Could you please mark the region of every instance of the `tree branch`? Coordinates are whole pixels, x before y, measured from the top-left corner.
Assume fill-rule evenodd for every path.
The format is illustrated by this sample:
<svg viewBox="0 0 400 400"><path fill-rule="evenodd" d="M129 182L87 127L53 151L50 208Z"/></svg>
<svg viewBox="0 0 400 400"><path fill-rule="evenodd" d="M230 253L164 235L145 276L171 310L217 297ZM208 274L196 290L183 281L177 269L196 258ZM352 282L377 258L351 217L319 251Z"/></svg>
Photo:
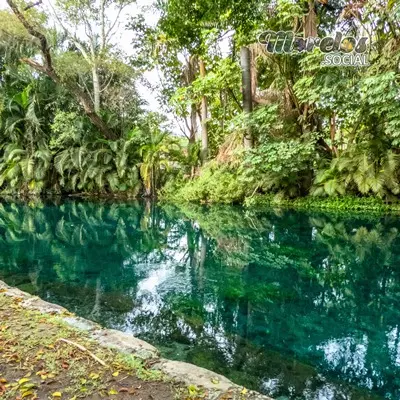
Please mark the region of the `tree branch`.
<svg viewBox="0 0 400 400"><path fill-rule="evenodd" d="M111 34L114 29L116 25L119 20L120 15L123 10L126 6L126 5L121 4L116 17L114 21L110 26L106 33L105 32L104 41L104 50L106 42L110 39L112 35Z"/></svg>
<svg viewBox="0 0 400 400"><path fill-rule="evenodd" d="M41 0L37 1L38 2L28 4L24 9L24 11L26 11L39 5L42 4L42 0Z"/></svg>
<svg viewBox="0 0 400 400"><path fill-rule="evenodd" d="M114 77L114 73L112 72L109 80L100 91L101 93L105 91L108 88Z"/></svg>
<svg viewBox="0 0 400 400"><path fill-rule="evenodd" d="M30 35L38 39L40 44L40 48L43 58L43 65L31 59L25 58L20 60L38 71L44 73L56 83L64 86L72 93L82 106L85 113L93 124L107 139L111 140L115 139L115 135L108 127L101 117L95 112L93 104L88 94L81 90L79 86L73 83L63 82L54 69L52 64L52 60L49 46L45 35L38 30L29 22L18 8L14 2L14 0L6 0L13 12L23 25Z"/></svg>
<svg viewBox="0 0 400 400"><path fill-rule="evenodd" d="M24 16L20 11L16 5L13 0L6 0L8 4L16 16L31 36L36 37L39 41L42 54L44 58L44 65L47 71L54 71L52 65L52 60L50 54L50 48L47 41L46 37L42 33L36 29L28 22Z"/></svg>

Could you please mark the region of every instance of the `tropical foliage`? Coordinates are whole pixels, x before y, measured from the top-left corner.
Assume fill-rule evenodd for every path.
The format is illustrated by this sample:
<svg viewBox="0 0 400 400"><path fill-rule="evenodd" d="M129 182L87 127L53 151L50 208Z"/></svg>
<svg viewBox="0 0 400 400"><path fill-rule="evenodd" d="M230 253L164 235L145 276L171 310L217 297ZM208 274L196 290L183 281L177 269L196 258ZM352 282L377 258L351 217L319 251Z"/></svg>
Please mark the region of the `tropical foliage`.
<svg viewBox="0 0 400 400"><path fill-rule="evenodd" d="M165 0L154 2L152 11L141 10L131 1L61 1L23 6L19 1L7 0L8 9L1 11L0 32L0 191L21 194L66 193L85 193L156 196L160 191L169 200L238 203L259 195L287 199L308 196L375 196L389 202L398 201L400 191L399 158L400 118L399 106L400 90L400 6L394 1L347 2L343 0L316 1L308 0L249 1ZM327 37L340 32L343 36L368 37L366 49L369 65L361 67L325 66L321 49L288 53L272 53L257 39L267 30L295 32L298 38ZM138 91L139 84L147 87L159 104L159 113L150 112ZM339 51L353 54L356 47L350 38L341 40ZM128 53L119 39L124 34L130 34L132 49ZM149 71L159 76L157 84L145 79ZM152 25L146 22L149 11L158 17ZM128 17L128 24L122 28L123 17Z"/></svg>
<svg viewBox="0 0 400 400"><path fill-rule="evenodd" d="M281 199L308 196L376 196L390 202L398 201L400 179L398 168L398 142L400 115L397 109L400 94L399 77L399 59L400 27L398 18L400 7L393 1L371 1L354 4L338 1L323 3L279 0L275 3L266 1L258 4L244 21L239 21L235 4L221 3L229 12L215 14L200 0L195 9L207 8L205 13L194 14L191 24L197 28L202 25L201 35L190 37L173 28L178 17L173 6L166 8L157 31L164 39L163 45L179 49L192 56L206 60L207 72L205 77L199 73L190 81L183 81L170 100L178 113L182 113L182 101L187 105L183 109L189 122L191 121L190 104L200 105L202 95L208 99L208 117L207 124L212 165L204 167L198 172L198 178L165 188L165 197L176 201L180 199L211 202L239 202L260 194L273 195ZM293 31L303 38L333 36L336 31L355 36L368 35L368 67L329 67L321 65L322 55L320 49L294 54L272 54L256 41L257 35L268 29L278 31ZM245 72L238 55L245 46L250 52L251 103L252 112L248 115L242 111L245 107L245 101L240 92L239 66ZM216 38L228 34L231 46L228 55ZM250 147L246 137L250 131L252 139ZM236 185L230 185L225 179L232 179ZM191 67L192 58L188 58L187 68ZM215 188L217 196L210 194ZM204 26L213 26L208 31Z"/></svg>
<svg viewBox="0 0 400 400"><path fill-rule="evenodd" d="M123 55L115 42L106 43L103 50L87 59L88 45L70 32L65 24L74 22L74 7L80 7L83 14L96 20L96 11L88 4L70 4L59 2L64 11L62 29L58 32L46 27L46 17L54 16L51 11L33 9L26 12L17 7L12 14L3 10L0 25L0 43L2 50L0 58L0 190L4 193L21 194L25 195L55 193L59 194L78 193L117 194L133 197L143 194L153 196L176 160L183 157L180 140L172 138L164 116L144 110L145 101L140 98L136 90L137 69ZM46 58L35 35L27 32L21 22L21 18L27 25L45 32L45 41L55 50L46 55L51 59L52 67L38 67L35 59ZM93 76L97 74L100 82L98 87L93 89ZM122 7L122 3L114 3L115 7Z"/></svg>

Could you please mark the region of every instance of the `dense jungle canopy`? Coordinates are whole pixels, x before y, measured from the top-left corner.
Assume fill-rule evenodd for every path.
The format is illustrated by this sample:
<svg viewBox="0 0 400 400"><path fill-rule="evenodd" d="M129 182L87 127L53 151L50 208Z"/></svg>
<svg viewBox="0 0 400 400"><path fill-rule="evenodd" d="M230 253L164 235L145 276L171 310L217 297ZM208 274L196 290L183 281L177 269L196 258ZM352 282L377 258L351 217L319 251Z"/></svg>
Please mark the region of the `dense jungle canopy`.
<svg viewBox="0 0 400 400"><path fill-rule="evenodd" d="M341 196L374 197L390 202L397 201L400 191L400 7L399 0L247 0L158 0L144 7L131 0L63 0L28 2L17 0L5 0L0 15L0 188L3 193L28 195L51 194L110 194L131 197L161 195L169 200L233 203L249 202L261 194L283 199L310 196ZM259 41L260 35L268 30L293 32L298 38L328 37L340 32L345 36L368 38L367 47L368 66L324 66L322 50L272 53ZM343 53L354 53L354 42L345 39L338 50ZM149 111L148 102L156 99L160 105L158 112ZM146 85L152 99L140 93L139 85Z"/></svg>

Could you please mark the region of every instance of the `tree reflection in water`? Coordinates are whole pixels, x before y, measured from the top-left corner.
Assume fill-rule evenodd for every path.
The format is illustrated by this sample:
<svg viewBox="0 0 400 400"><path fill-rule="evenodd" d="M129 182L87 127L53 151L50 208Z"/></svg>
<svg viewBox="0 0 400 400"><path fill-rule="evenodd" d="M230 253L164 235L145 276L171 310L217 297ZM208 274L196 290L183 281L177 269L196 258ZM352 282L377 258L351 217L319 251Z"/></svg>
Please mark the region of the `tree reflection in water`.
<svg viewBox="0 0 400 400"><path fill-rule="evenodd" d="M62 201L41 203L1 203L0 208L0 279L66 307L82 316L93 319L107 326L131 332L158 345L167 357L189 361L229 376L232 380L281 399L396 399L400 397L400 237L400 221L395 217L363 217L352 215L333 215L284 211L250 212L240 208L224 206L205 207L193 206L180 210L153 204Z"/></svg>

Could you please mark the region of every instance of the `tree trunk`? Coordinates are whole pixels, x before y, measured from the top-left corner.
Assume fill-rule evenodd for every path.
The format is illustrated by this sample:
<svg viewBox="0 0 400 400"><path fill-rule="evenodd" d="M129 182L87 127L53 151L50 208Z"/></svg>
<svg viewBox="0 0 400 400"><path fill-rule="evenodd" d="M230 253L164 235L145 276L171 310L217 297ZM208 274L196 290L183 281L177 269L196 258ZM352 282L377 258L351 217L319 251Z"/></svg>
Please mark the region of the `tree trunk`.
<svg viewBox="0 0 400 400"><path fill-rule="evenodd" d="M243 105L243 112L249 117L253 109L252 89L251 78L251 56L250 51L248 47L242 46L240 54L242 73L242 83ZM248 149L253 147L253 141L252 134L250 126L248 126L245 132L244 137L244 147Z"/></svg>
<svg viewBox="0 0 400 400"><path fill-rule="evenodd" d="M258 80L257 71L256 59L257 53L257 45L254 45L250 46L250 58L251 78L251 84L252 90L251 90L253 102L256 97L256 92Z"/></svg>
<svg viewBox="0 0 400 400"><path fill-rule="evenodd" d="M198 58L195 54L189 57L187 63L187 67L185 70L184 79L185 77L185 85L189 86L193 83L196 78L197 73L199 68L198 63ZM188 147L189 147L196 142L197 126L197 106L194 102L191 106L189 125L188 124L189 134L189 140Z"/></svg>
<svg viewBox="0 0 400 400"><path fill-rule="evenodd" d="M208 140L207 119L208 109L207 100L206 96L202 96L201 105L201 140L202 144L201 149L201 155L202 165L206 162L208 155ZM205 62L201 59L200 59L199 62L200 71L200 75L203 79L206 75Z"/></svg>
<svg viewBox="0 0 400 400"><path fill-rule="evenodd" d="M316 17L314 0L308 0L308 12L303 18L303 29L304 39L317 36L317 19ZM312 123L312 116L314 109L314 105L306 103L303 108L303 115L302 130L303 134L311 132L315 128L311 125ZM311 75L310 71L307 75Z"/></svg>
<svg viewBox="0 0 400 400"><path fill-rule="evenodd" d="M101 50L103 51L106 47L106 40L105 21L105 0L102 0L100 3L100 14L101 34Z"/></svg>
<svg viewBox="0 0 400 400"><path fill-rule="evenodd" d="M185 81L186 85L191 86L195 79L196 79L196 75L198 70L198 56L190 56L188 60L187 68L187 72L185 76ZM197 106L194 102L191 106L190 117L190 123L189 130L190 128L189 137L189 146L196 142L197 126Z"/></svg>
<svg viewBox="0 0 400 400"><path fill-rule="evenodd" d="M192 150L192 146L194 146L196 142L197 126L197 109L196 104L192 104L191 106L190 123L190 132L188 146L188 152L190 153ZM196 166L192 164L190 175L192 179L195 175L196 170Z"/></svg>
<svg viewBox="0 0 400 400"><path fill-rule="evenodd" d="M312 37L316 37L317 35L317 17L315 11L315 7L314 0L308 0L308 12L304 17L303 21L304 29L304 36L305 38Z"/></svg>
<svg viewBox="0 0 400 400"><path fill-rule="evenodd" d="M155 169L153 165L151 168L151 182L150 191L150 195L153 199L155 192L155 184L156 186L155 177Z"/></svg>
<svg viewBox="0 0 400 400"><path fill-rule="evenodd" d="M224 134L224 127L226 116L226 95L224 91L222 90L219 91L220 103L220 107L221 107L223 111L222 118L220 118L219 123L222 134Z"/></svg>
<svg viewBox="0 0 400 400"><path fill-rule="evenodd" d="M99 113L101 104L100 95L101 90L100 87L100 81L98 73L97 67L95 64L92 69L93 88L94 100L94 109L96 113Z"/></svg>
<svg viewBox="0 0 400 400"><path fill-rule="evenodd" d="M194 144L196 140L197 126L197 113L196 104L192 104L191 106L190 123L190 128L189 145Z"/></svg>
<svg viewBox="0 0 400 400"><path fill-rule="evenodd" d="M330 118L330 131L331 145L332 153L337 156L338 156L338 152L337 148L335 144L336 130L336 116L334 111Z"/></svg>

